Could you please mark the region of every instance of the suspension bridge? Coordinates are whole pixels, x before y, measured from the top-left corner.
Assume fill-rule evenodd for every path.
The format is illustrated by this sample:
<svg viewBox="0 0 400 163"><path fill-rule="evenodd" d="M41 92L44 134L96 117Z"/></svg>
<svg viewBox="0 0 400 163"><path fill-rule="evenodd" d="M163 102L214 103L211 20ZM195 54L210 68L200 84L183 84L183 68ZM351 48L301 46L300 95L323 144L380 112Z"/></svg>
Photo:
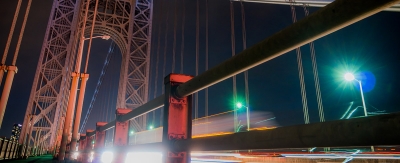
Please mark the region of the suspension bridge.
<svg viewBox="0 0 400 163"><path fill-rule="evenodd" d="M305 161L311 158L332 158L346 162L362 158L395 160L399 153L376 151L386 149L397 150L395 146L400 144L400 113L384 113L364 100L362 81L357 75L350 80L358 81L361 94L357 92L361 106L352 105L344 107L340 120L328 121L321 87L314 41L380 12L400 12L399 0L335 0L240 0L217 2L225 5L224 10L213 6L214 2L203 0L192 2L177 0L172 1L126 0L54 0L29 99L24 117L21 134L18 142L2 139L0 147L2 152L0 158L7 159L38 155L46 153L53 154L59 161L75 159L81 162L115 162L146 161L179 163L224 160L233 162L250 161L283 161L278 157L286 157L288 162ZM252 92L250 79L256 79L248 71L287 55L291 50L295 50L295 82L290 83L300 100L289 100L283 103L297 103L295 113L301 113L302 124L281 126L275 121L277 116L267 110L256 110L250 99ZM37 2L18 0L2 61L0 80L4 79L3 90L0 102L0 126L2 122L14 77L18 71L17 57L32 4ZM262 41L254 41L249 33L249 19L245 5L287 6L288 19L293 24L264 37ZM8 64L7 56L20 13L25 8L20 32L12 61ZM215 100L215 87L224 87L229 82L229 93L221 93L231 99L227 105L221 104L222 99ZM224 22L217 22L217 12L227 12L229 17L222 18L230 29L223 28L226 35L217 35L213 29ZM109 40L106 55L99 57L94 54L96 40ZM331 149L359 147L367 147L364 155L359 156L360 150L348 151L343 150L334 154L327 154ZM311 64L312 91L308 90L305 64ZM99 73L95 84L88 84L89 75ZM229 46L216 48L210 42L227 42ZM304 46L310 54L310 62L304 62ZM90 67L93 60L102 60L102 66ZM364 113L362 117L350 119L358 111ZM216 57L217 53L230 54L229 58ZM316 148L324 148L324 152L311 153ZM315 115L317 123L312 123L311 115ZM200 153L218 150L218 153ZM311 93L315 99L307 98ZM311 7L318 7L313 13ZM193 55L187 55L188 48ZM317 108L314 114L310 108ZM90 91L91 97L84 96ZM299 13L305 17L300 19Z"/></svg>

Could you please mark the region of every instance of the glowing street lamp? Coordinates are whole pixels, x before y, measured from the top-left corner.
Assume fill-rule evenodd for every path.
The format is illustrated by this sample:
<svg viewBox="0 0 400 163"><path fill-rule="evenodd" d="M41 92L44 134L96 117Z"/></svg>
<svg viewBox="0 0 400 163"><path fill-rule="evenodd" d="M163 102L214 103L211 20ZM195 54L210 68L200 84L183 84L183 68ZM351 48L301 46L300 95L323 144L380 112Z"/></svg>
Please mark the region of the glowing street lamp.
<svg viewBox="0 0 400 163"><path fill-rule="evenodd" d="M243 105L243 104L239 102L237 103L236 104L237 108L239 109L243 107L246 107L246 111L247 123L247 131L251 130L250 129L249 114L249 107Z"/></svg>
<svg viewBox="0 0 400 163"><path fill-rule="evenodd" d="M356 79L354 75L351 73L346 73L344 76L344 78L348 81L352 81L354 80L358 82L359 83L360 91L362 99L363 106L364 110L364 115L367 116L367 112L363 93L362 85L361 81Z"/></svg>

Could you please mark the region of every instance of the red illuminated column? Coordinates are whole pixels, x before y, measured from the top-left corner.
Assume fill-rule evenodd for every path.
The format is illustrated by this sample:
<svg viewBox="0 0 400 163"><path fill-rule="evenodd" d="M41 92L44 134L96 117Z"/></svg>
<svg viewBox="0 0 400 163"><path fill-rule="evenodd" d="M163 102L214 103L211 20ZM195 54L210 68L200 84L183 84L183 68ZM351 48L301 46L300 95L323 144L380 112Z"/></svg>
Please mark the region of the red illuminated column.
<svg viewBox="0 0 400 163"><path fill-rule="evenodd" d="M95 149L101 148L105 146L105 141L106 131L102 131L98 130L101 129L99 128L107 124L107 122L97 122L96 125L96 132L95 145Z"/></svg>
<svg viewBox="0 0 400 163"><path fill-rule="evenodd" d="M114 147L118 148L118 146L127 146L128 144L128 139L129 125L129 121L122 121L118 120L120 119L119 117L126 114L131 111L130 109L126 109L118 108L116 111L116 119L114 139L113 140ZM126 160L124 160L126 156L126 152L122 151L114 151L117 153L114 153L114 162L123 162Z"/></svg>
<svg viewBox="0 0 400 163"><path fill-rule="evenodd" d="M106 131L100 131L100 127L101 127L107 124L107 122L97 122L96 125L96 129L95 142L94 147L96 150L96 152L94 154L93 159L94 157L93 162L100 162L101 153L98 153L99 149L98 151L97 149L103 148L105 145L105 143Z"/></svg>
<svg viewBox="0 0 400 163"><path fill-rule="evenodd" d="M80 162L83 162L84 158L83 152L86 147L87 142L86 141L86 134L80 134L79 144L78 151L79 155L78 153L78 159L76 159Z"/></svg>
<svg viewBox="0 0 400 163"><path fill-rule="evenodd" d="M172 146L173 142L177 140L187 139L191 139L192 133L192 122L191 118L192 112L192 95L182 98L178 98L174 96L176 89L180 84L184 83L192 78L192 76L185 75L181 74L170 74L164 78L165 90L164 115L163 137L162 140L163 144L166 146L166 151L163 152L163 162L168 163L190 163L190 151L173 151Z"/></svg>
<svg viewBox="0 0 400 163"><path fill-rule="evenodd" d="M92 158L92 154L93 155L91 150L93 149L95 139L95 135L91 136L86 136L86 143L84 151L86 152L82 153L83 156L84 154L84 160L82 162L84 163L91 162ZM95 130L88 129L87 131L86 129L86 135L87 135Z"/></svg>

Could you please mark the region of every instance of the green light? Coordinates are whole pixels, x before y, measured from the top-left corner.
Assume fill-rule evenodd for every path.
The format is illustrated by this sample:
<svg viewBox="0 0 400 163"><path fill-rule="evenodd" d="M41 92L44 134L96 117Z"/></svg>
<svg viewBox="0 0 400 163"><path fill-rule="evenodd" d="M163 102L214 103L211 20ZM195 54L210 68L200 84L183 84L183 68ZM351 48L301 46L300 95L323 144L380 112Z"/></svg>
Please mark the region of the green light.
<svg viewBox="0 0 400 163"><path fill-rule="evenodd" d="M237 108L240 108L238 109L242 108L243 104L242 106L242 103L238 102L239 103L236 103Z"/></svg>
<svg viewBox="0 0 400 163"><path fill-rule="evenodd" d="M153 129L153 126L150 126L149 128L150 130Z"/></svg>
<svg viewBox="0 0 400 163"><path fill-rule="evenodd" d="M96 143L94 142L96 141L92 141L92 144Z"/></svg>
<svg viewBox="0 0 400 163"><path fill-rule="evenodd" d="M134 131L131 131L130 134L134 134Z"/></svg>

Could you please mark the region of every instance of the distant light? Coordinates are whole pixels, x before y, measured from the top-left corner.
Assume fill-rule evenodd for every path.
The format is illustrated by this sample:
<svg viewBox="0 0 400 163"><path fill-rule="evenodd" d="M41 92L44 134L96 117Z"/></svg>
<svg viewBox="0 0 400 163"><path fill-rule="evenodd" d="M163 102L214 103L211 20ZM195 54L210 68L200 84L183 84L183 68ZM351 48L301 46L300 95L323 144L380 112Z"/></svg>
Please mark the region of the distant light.
<svg viewBox="0 0 400 163"><path fill-rule="evenodd" d="M236 105L238 109L239 107L239 109L243 107L242 103L238 102Z"/></svg>
<svg viewBox="0 0 400 163"><path fill-rule="evenodd" d="M152 124L149 128L150 130L153 129L153 128Z"/></svg>
<svg viewBox="0 0 400 163"><path fill-rule="evenodd" d="M351 73L346 73L344 76L344 77L347 81L351 81L355 79L354 75Z"/></svg>
<svg viewBox="0 0 400 163"><path fill-rule="evenodd" d="M134 161L131 160L147 160L144 162L149 163L161 163L162 161L162 154L157 152L128 152L127 155L125 159L125 163L129 163Z"/></svg>
<svg viewBox="0 0 400 163"><path fill-rule="evenodd" d="M130 131L130 134L133 135L134 133L134 131Z"/></svg>
<svg viewBox="0 0 400 163"><path fill-rule="evenodd" d="M110 39L110 36L106 35L102 36L101 38L106 40Z"/></svg>
<svg viewBox="0 0 400 163"><path fill-rule="evenodd" d="M111 163L113 160L113 152L107 151L108 152L103 152L101 156L101 162L104 163Z"/></svg>

